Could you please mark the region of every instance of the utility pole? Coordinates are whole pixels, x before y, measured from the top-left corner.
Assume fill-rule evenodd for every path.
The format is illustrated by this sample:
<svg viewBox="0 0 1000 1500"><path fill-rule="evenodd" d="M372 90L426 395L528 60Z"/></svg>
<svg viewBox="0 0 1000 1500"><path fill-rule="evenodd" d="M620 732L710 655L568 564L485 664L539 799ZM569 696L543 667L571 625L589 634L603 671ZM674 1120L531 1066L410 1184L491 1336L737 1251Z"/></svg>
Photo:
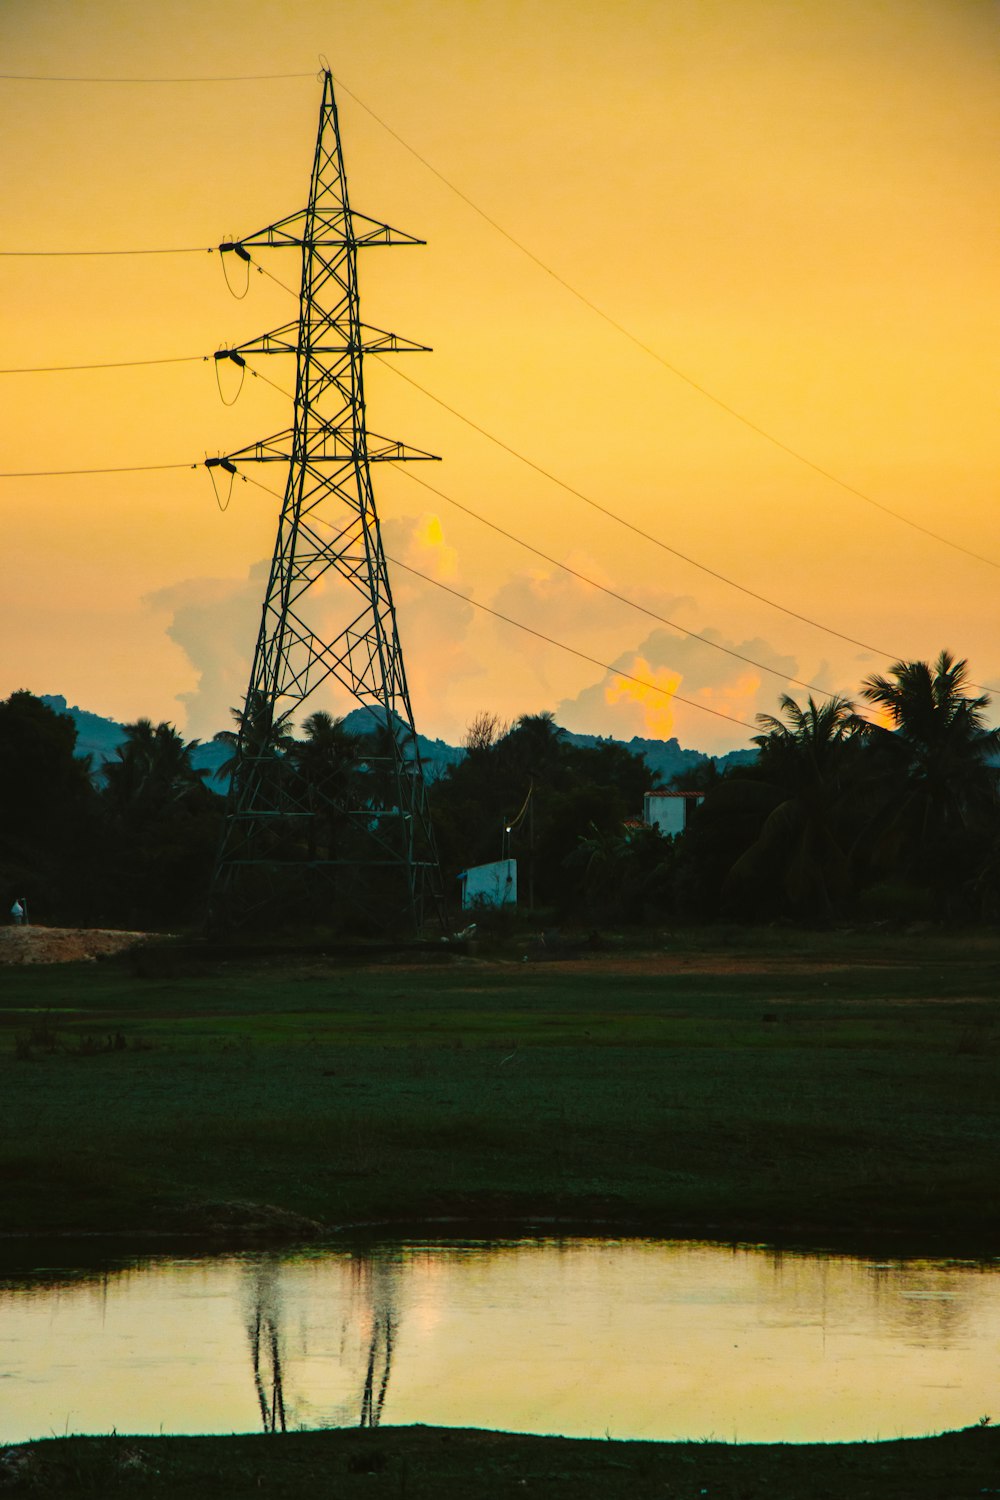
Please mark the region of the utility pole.
<svg viewBox="0 0 1000 1500"><path fill-rule="evenodd" d="M326 71L307 207L219 249L248 261L258 249L302 256L298 320L214 356L241 365L258 354L296 360L293 427L208 463L235 474L243 464L284 466L286 475L274 550L235 756L225 827L211 894L214 926L242 926L269 911L277 918L349 922L354 930L421 929L427 916L444 917L440 875L428 812L427 796L371 478L372 463L434 459L432 455L367 431L363 373L364 355L424 351L424 346L361 322L356 257L361 249L425 243L350 209L332 75ZM305 777L289 742L292 717L321 685L336 683L372 713L372 744L350 773Z"/></svg>

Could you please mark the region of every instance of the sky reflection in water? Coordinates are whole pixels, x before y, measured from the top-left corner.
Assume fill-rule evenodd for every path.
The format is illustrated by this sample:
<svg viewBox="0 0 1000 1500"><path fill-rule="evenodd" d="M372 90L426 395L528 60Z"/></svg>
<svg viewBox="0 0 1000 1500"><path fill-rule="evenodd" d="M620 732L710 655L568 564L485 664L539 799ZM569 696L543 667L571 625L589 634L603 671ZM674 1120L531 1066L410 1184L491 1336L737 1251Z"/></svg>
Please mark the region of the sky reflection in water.
<svg viewBox="0 0 1000 1500"><path fill-rule="evenodd" d="M201 1433L418 1422L585 1436L795 1441L895 1437L970 1425L992 1409L1000 1351L1000 1268L922 1261L884 1263L677 1242L574 1241L455 1247L410 1245L369 1252L147 1261L98 1276L0 1279L0 1442L71 1432Z"/></svg>

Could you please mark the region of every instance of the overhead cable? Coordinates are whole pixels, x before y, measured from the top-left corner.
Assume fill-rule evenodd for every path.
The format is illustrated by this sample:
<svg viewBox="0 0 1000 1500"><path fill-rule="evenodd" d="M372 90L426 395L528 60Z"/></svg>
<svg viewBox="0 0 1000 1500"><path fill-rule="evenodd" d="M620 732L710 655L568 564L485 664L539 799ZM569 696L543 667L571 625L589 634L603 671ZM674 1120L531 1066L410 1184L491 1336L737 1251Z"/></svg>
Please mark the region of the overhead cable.
<svg viewBox="0 0 1000 1500"><path fill-rule="evenodd" d="M670 361L589 298L502 226L424 157L341 80L335 77L338 86L424 166L505 239L582 304L668 371L744 426L789 456L856 498L936 541L991 567L1000 569L1000 563L919 523L879 501L819 464L748 417Z"/></svg>
<svg viewBox="0 0 1000 1500"><path fill-rule="evenodd" d="M287 73L272 75L246 75L151 77L66 76L48 75L27 75L11 73L0 73L0 81L13 81L57 83L110 84L186 84L273 81L292 79L315 78L315 72L305 73Z"/></svg>
<svg viewBox="0 0 1000 1500"><path fill-rule="evenodd" d="M408 467L402 471L410 479L486 527L522 547L547 563L558 568L572 577L658 622L675 630L698 642L789 683L830 698L838 695L780 670L762 663L684 626L582 573L568 564L544 552L527 541L486 518L414 473Z"/></svg>
<svg viewBox="0 0 1000 1500"><path fill-rule="evenodd" d="M859 640L789 608L741 584L665 542L569 484L445 402L393 365L388 365L394 374L407 382L502 449L550 481L608 518L661 549L744 594L786 615L859 648L892 658L898 654Z"/></svg>
<svg viewBox="0 0 1000 1500"><path fill-rule="evenodd" d="M468 596L392 556L385 554L387 562L435 586L463 602L538 639L624 680L651 690L674 701L683 703L748 730L754 727L747 722L671 691L649 680L627 672L595 658ZM246 475L240 474L243 480L280 501L283 497L267 485Z"/></svg>
<svg viewBox="0 0 1000 1500"><path fill-rule="evenodd" d="M198 247L179 247L75 250L10 250L0 251L0 257L7 258L99 257L114 256L162 255L199 253L215 254L215 247Z"/></svg>
<svg viewBox="0 0 1000 1500"><path fill-rule="evenodd" d="M198 355L137 360L87 363L52 366L5 368L0 369L0 375L35 373L49 373L128 368L174 364L188 362L206 362L209 356Z"/></svg>
<svg viewBox="0 0 1000 1500"><path fill-rule="evenodd" d="M46 471L21 471L0 473L0 479L35 477L59 477L66 476L159 471L168 470L195 469L200 466L196 463L170 463L172 464L137 465L110 467L65 469Z"/></svg>
<svg viewBox="0 0 1000 1500"><path fill-rule="evenodd" d="M726 720L744 729L751 730L753 726L724 712L683 696L648 680L629 673L593 657L466 595L444 583L399 560L386 554L387 561L437 587L461 601L582 660L626 681L631 682L676 701Z"/></svg>

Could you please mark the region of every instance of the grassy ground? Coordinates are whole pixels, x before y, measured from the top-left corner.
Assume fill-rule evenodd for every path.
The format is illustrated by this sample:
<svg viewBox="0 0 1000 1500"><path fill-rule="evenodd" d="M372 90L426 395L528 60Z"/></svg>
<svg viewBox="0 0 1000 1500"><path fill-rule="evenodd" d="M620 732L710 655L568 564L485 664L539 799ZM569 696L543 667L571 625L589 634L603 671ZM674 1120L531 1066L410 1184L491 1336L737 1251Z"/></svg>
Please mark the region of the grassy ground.
<svg viewBox="0 0 1000 1500"><path fill-rule="evenodd" d="M348 966L315 954L201 965L196 961L118 962L9 969L0 978L0 1229L8 1231L207 1231L249 1241L259 1231L309 1232L294 1216L329 1226L458 1217L484 1222L560 1218L663 1231L868 1246L897 1237L908 1247L962 1253L996 1249L1000 1229L999 940L714 934L665 940L666 951L524 962L516 944L496 958Z"/></svg>
<svg viewBox="0 0 1000 1500"><path fill-rule="evenodd" d="M10 970L0 975L0 1230L210 1233L231 1243L373 1221L553 1219L680 1233L995 1255L1000 1231L999 940L713 933L665 940L659 951L526 962L515 944L497 956L447 962L350 964L299 954L213 964L174 958ZM680 1500L952 1500L1000 1492L1000 1452L993 1428L923 1440L829 1446L607 1443L426 1429L385 1429L268 1437L64 1439L0 1451L0 1487L8 1494L213 1496L335 1494L342 1500L513 1496L540 1490L585 1500L658 1495Z"/></svg>
<svg viewBox="0 0 1000 1500"><path fill-rule="evenodd" d="M924 1440L824 1446L629 1443L541 1438L424 1428L303 1433L289 1437L63 1439L0 1452L0 1485L7 1494L176 1497L180 1500L215 1500L219 1497L332 1495L344 1500L486 1500L541 1493L581 1500L640 1500L653 1496L679 1500L959 1500L1000 1493L1000 1430L978 1428Z"/></svg>

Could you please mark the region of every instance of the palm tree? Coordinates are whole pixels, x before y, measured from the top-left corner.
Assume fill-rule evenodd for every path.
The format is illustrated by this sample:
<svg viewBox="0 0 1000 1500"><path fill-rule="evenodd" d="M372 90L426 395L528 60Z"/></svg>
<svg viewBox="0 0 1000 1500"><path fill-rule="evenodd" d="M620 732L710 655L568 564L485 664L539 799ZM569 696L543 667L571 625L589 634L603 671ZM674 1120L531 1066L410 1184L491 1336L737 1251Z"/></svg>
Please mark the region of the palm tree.
<svg viewBox="0 0 1000 1500"><path fill-rule="evenodd" d="M795 916L828 920L848 899L852 889L847 818L860 745L859 722L853 703L838 695L819 705L810 695L804 708L786 694L780 700L782 717L758 714L761 733L752 738L760 753L756 765L748 775L725 780L721 789L741 815L755 808L760 819L756 838L732 866L723 884L723 901L760 906L779 898Z"/></svg>
<svg viewBox="0 0 1000 1500"><path fill-rule="evenodd" d="M215 776L221 780L231 777L242 755L257 760L286 753L294 743L288 724L290 710L274 719L272 706L260 690L254 689L249 695L245 707L231 707L230 712L236 726L235 730L219 730L213 737L214 741L230 747L232 754L216 771Z"/></svg>
<svg viewBox="0 0 1000 1500"><path fill-rule="evenodd" d="M536 780L546 781L551 778L563 757L566 746L566 731L557 724L551 711L546 710L540 713L520 716L515 725L504 738L503 743L508 756Z"/></svg>
<svg viewBox="0 0 1000 1500"><path fill-rule="evenodd" d="M300 783L299 796L312 815L309 822L308 858L315 859L320 842L325 843L332 858L335 826L338 814L342 813L358 758L358 738L344 728L344 720L321 710L310 715L304 723L305 740L293 742L288 752Z"/></svg>
<svg viewBox="0 0 1000 1500"><path fill-rule="evenodd" d="M126 738L111 759L103 762L104 785L99 799L106 814L100 848L95 851L95 881L118 919L133 925L188 920L202 903L217 839L220 802L203 784L207 771L194 768L190 757L199 741L186 742L170 724L141 719L125 726Z"/></svg>
<svg viewBox="0 0 1000 1500"><path fill-rule="evenodd" d="M143 718L124 726L126 738L116 751L114 758L105 760L102 767L106 798L122 814L141 818L155 815L189 799L195 789L202 786L206 771L194 768L190 756L200 741L185 742L170 723L162 722L155 727L149 719Z"/></svg>
<svg viewBox="0 0 1000 1500"><path fill-rule="evenodd" d="M997 807L1000 730L987 728L985 714L990 702L988 695L969 696L967 663L943 650L933 664L921 661L895 663L887 675L872 674L862 685L862 697L885 712L891 727L868 723L863 730L872 756L873 784L877 792L877 809L866 845L874 868L897 868L904 876L925 881L943 897L970 875L969 862L984 830L994 826Z"/></svg>

